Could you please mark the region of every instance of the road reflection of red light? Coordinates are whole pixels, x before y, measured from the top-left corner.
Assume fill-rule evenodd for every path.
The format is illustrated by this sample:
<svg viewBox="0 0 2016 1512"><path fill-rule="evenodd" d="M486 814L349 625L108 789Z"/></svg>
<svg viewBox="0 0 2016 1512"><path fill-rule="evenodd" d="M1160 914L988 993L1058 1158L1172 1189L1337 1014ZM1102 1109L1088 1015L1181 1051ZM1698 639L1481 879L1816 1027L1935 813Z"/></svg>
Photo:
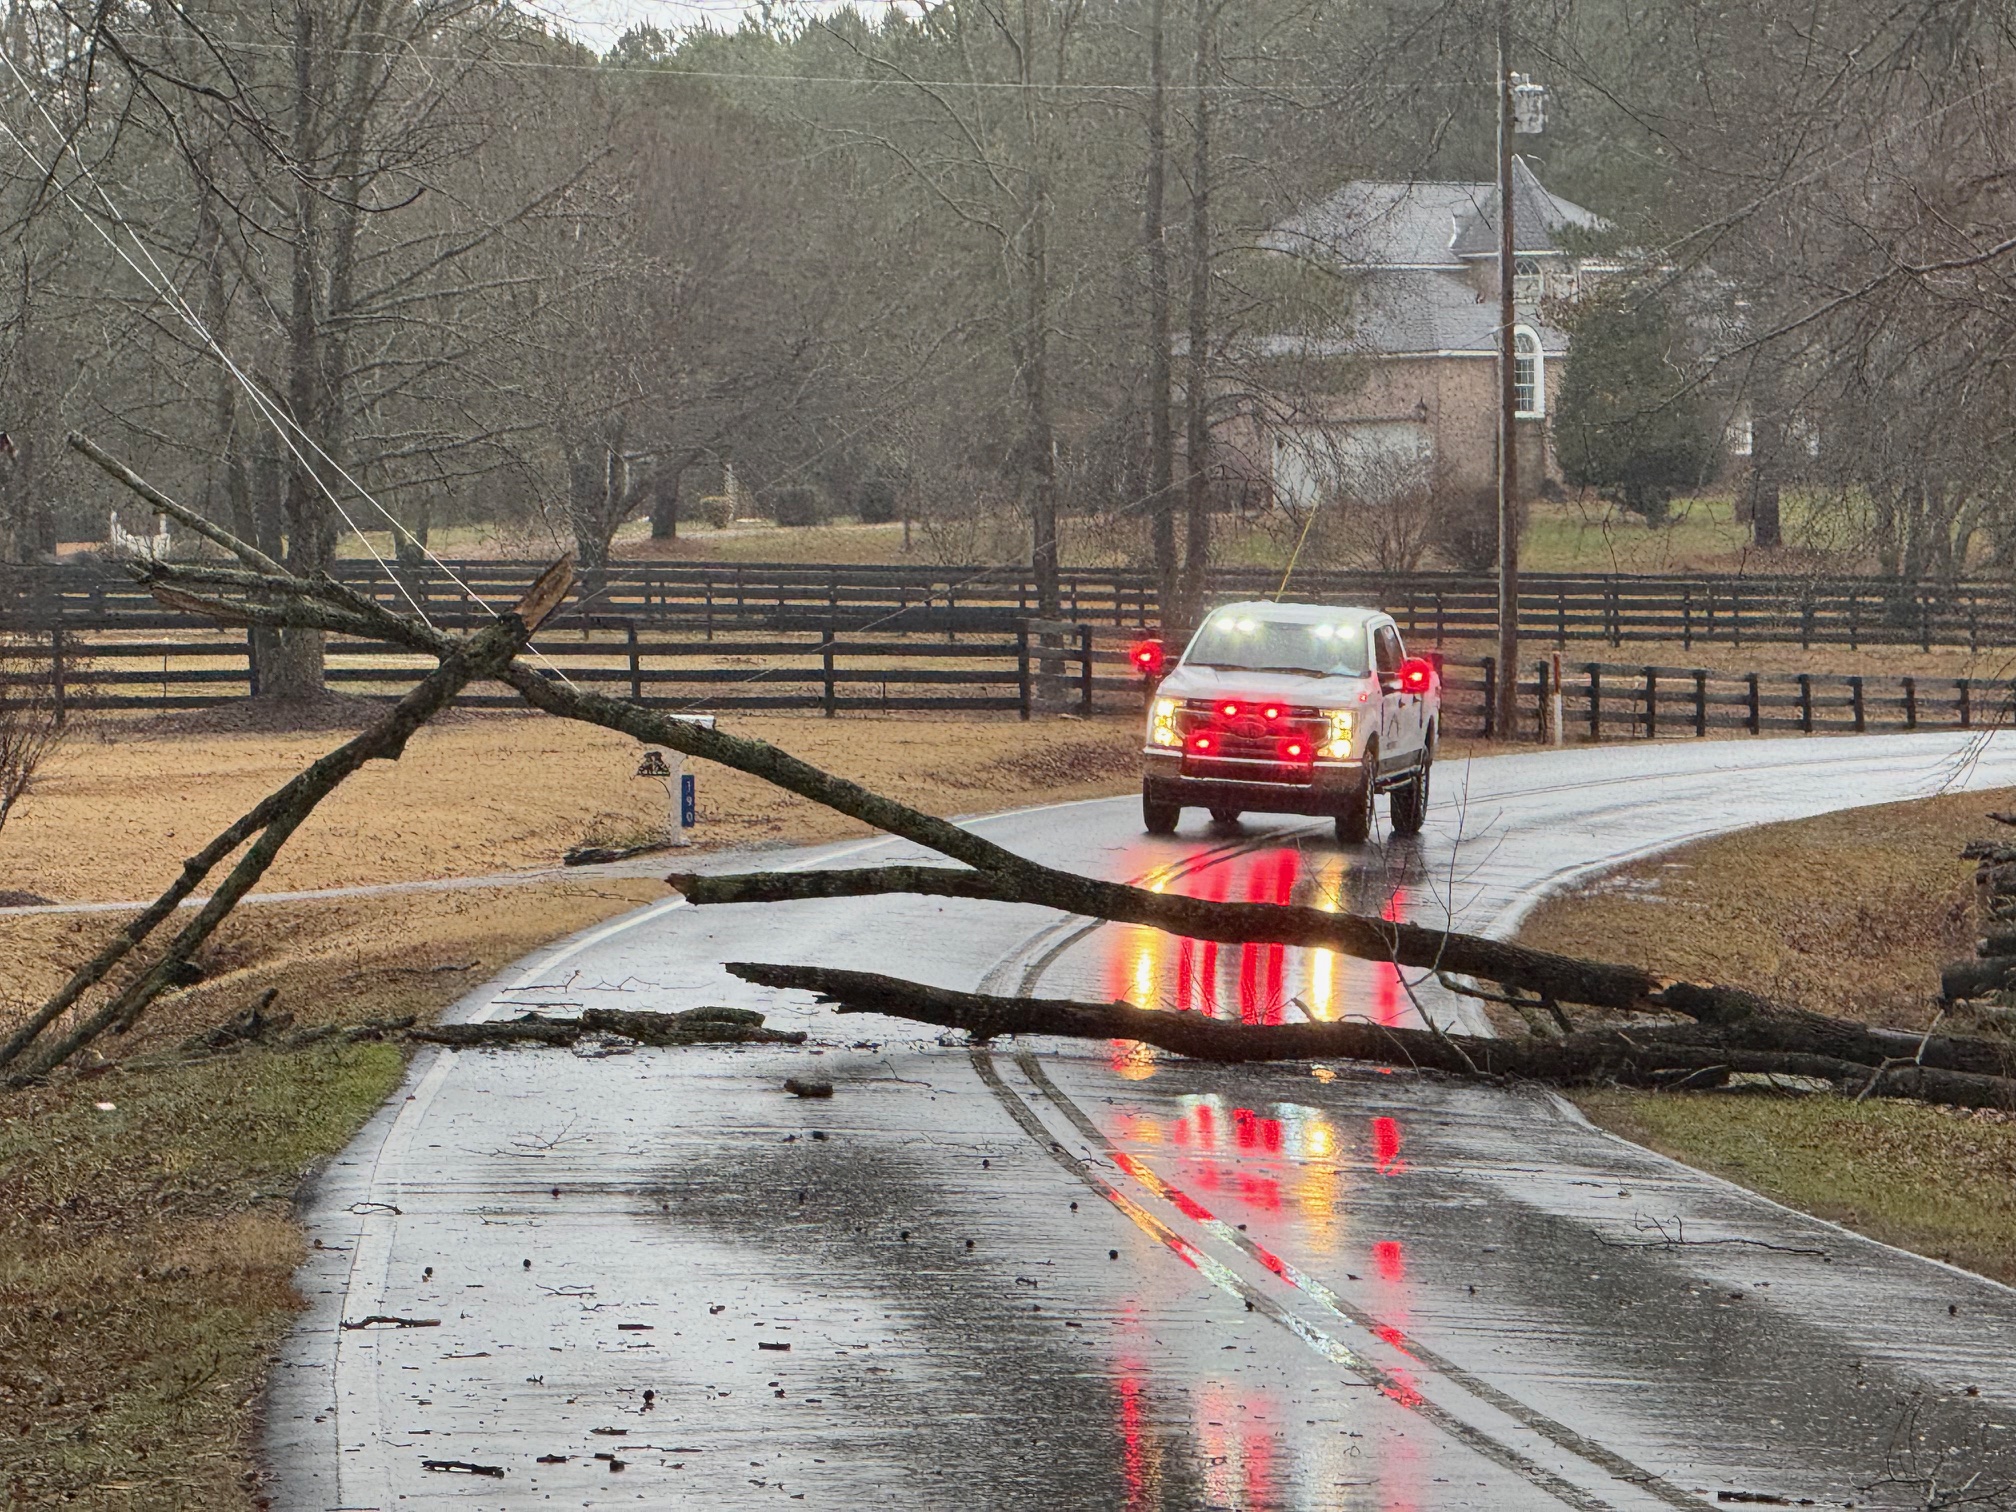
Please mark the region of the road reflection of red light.
<svg viewBox="0 0 2016 1512"><path fill-rule="evenodd" d="M1142 1424L1140 1364L1132 1360L1122 1360L1119 1364L1121 1374L1117 1384L1119 1397L1119 1422L1122 1440L1123 1476L1129 1509L1146 1508L1148 1483L1145 1445Z"/></svg>
<svg viewBox="0 0 2016 1512"><path fill-rule="evenodd" d="M1376 1270L1382 1280L1397 1283L1405 1280L1405 1260L1403 1247L1400 1241L1389 1240L1376 1242L1371 1249Z"/></svg>
<svg viewBox="0 0 2016 1512"><path fill-rule="evenodd" d="M1376 1168L1383 1174L1396 1174L1404 1168L1400 1160L1401 1132L1396 1120L1388 1116L1376 1116L1370 1122Z"/></svg>
<svg viewBox="0 0 2016 1512"><path fill-rule="evenodd" d="M1233 1109L1237 1145L1242 1149L1264 1149L1278 1154L1282 1147L1282 1125L1279 1119L1257 1115L1253 1110L1241 1107Z"/></svg>
<svg viewBox="0 0 2016 1512"><path fill-rule="evenodd" d="M1250 1205L1268 1211L1277 1211L1281 1205L1279 1180L1242 1173L1240 1180L1239 1195Z"/></svg>

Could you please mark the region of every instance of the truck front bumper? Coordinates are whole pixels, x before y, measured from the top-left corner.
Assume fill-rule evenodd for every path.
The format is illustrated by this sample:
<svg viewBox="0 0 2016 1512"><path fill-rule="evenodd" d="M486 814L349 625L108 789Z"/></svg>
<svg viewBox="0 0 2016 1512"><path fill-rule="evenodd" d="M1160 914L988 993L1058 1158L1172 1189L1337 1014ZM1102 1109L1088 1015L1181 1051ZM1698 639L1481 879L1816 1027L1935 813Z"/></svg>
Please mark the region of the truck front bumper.
<svg viewBox="0 0 2016 1512"><path fill-rule="evenodd" d="M1144 793L1152 800L1188 807L1327 816L1348 810L1365 777L1362 761L1317 762L1305 771L1291 773L1274 762L1227 760L1199 761L1180 752L1150 748L1143 751Z"/></svg>

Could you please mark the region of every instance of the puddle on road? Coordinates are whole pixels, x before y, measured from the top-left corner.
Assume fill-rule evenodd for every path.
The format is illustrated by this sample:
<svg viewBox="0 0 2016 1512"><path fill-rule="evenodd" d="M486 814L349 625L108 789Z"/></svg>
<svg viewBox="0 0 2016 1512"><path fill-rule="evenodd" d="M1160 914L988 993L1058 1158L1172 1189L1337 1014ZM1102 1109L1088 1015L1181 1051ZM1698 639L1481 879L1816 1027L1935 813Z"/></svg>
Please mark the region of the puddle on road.
<svg viewBox="0 0 2016 1512"><path fill-rule="evenodd" d="M1114 925L1094 932L1046 975L1045 992L1084 991L1150 1008L1200 1013L1257 1025L1357 1017L1385 1025L1418 1025L1418 1017L1393 963L1358 960L1329 951L1264 944L1233 945L1172 936L1148 927ZM1426 867L1418 848L1391 845L1365 853L1286 844L1148 869L1146 847L1140 859L1145 886L1213 901L1286 904L1370 914L1401 923L1424 911L1441 916L1440 900L1431 895ZM1125 1043L1115 1047L1114 1069L1122 1075L1152 1075L1155 1058ZM1138 858L1122 856L1123 868Z"/></svg>

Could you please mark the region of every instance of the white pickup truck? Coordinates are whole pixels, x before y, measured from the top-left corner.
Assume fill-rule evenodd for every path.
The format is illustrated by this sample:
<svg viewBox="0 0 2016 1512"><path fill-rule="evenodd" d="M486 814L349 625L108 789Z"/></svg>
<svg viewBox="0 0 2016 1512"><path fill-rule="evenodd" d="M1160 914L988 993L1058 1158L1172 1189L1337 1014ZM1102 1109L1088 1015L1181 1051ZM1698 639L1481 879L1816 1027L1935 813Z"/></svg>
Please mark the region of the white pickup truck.
<svg viewBox="0 0 2016 1512"><path fill-rule="evenodd" d="M1417 835L1425 822L1440 709L1440 681L1430 661L1407 657L1394 620L1378 610L1246 601L1214 609L1151 696L1143 753L1143 817L1149 833L1172 834L1185 807L1205 807L1216 821L1230 822L1246 811L1334 816L1339 841L1360 844L1372 835L1376 793L1388 792L1393 833Z"/></svg>

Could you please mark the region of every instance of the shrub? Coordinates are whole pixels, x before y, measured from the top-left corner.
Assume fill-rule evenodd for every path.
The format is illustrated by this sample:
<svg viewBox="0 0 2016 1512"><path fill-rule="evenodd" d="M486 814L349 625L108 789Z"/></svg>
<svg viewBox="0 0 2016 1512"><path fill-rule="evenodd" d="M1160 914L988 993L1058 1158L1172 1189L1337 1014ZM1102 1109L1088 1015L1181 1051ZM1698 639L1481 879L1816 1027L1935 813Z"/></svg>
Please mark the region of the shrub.
<svg viewBox="0 0 2016 1512"><path fill-rule="evenodd" d="M806 486L792 486L778 489L774 496L775 518L780 526L803 527L820 525L826 521L825 500L817 490Z"/></svg>
<svg viewBox="0 0 2016 1512"><path fill-rule="evenodd" d="M1495 569L1498 557L1498 508L1496 486L1437 489L1432 540L1435 551L1451 567L1461 571L1484 572ZM1517 510L1517 527L1523 532L1526 514L1523 502Z"/></svg>
<svg viewBox="0 0 2016 1512"><path fill-rule="evenodd" d="M712 529L728 529L735 517L735 500L729 494L704 496L699 503L700 515Z"/></svg>
<svg viewBox="0 0 2016 1512"><path fill-rule="evenodd" d="M1556 450L1567 482L1589 488L1653 525L1663 523L1675 491L1700 485L1715 466L1717 447L1700 392L1673 357L1681 336L1677 322L1661 304L1648 298L1635 303L1623 300L1590 302L1571 321L1573 352L1561 385L1553 423Z"/></svg>
<svg viewBox="0 0 2016 1512"><path fill-rule="evenodd" d="M898 518L898 501L896 487L887 477L870 473L859 482L854 491L854 512L862 524L881 524L891 522Z"/></svg>

